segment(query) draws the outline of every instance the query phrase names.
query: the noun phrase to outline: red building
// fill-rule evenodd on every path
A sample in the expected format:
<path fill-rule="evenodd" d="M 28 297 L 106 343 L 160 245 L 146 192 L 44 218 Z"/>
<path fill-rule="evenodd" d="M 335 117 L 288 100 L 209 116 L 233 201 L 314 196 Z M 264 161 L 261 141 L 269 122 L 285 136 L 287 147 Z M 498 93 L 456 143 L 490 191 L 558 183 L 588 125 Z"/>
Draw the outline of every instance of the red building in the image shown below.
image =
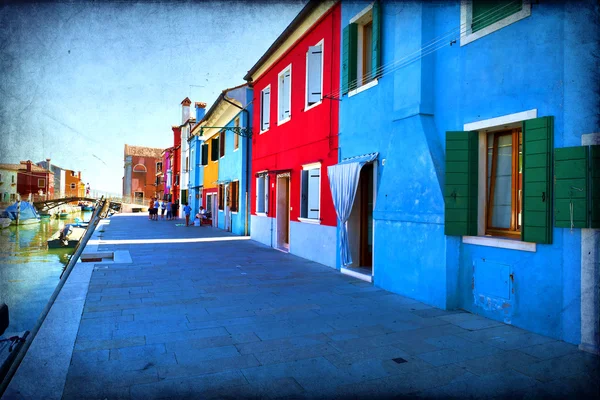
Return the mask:
<path fill-rule="evenodd" d="M 20 167 L 17 173 L 17 192 L 23 200 L 27 200 L 31 194 L 31 200 L 38 199 L 53 198 L 54 194 L 54 174 L 50 171 L 35 164 L 29 160 L 27 161 L 20 161 Z"/>
<path fill-rule="evenodd" d="M 332 267 L 336 266 L 336 215 L 329 187 L 326 168 L 338 162 L 338 101 L 322 95 L 339 92 L 340 79 L 340 38 L 341 8 L 339 3 L 310 1 L 248 73 L 245 78 L 254 88 L 254 105 L 252 147 L 252 175 L 254 179 L 251 224 L 252 238 L 265 244 Z"/>
<path fill-rule="evenodd" d="M 133 146 L 125 144 L 124 155 L 123 197 L 131 197 L 132 201 L 139 204 L 145 204 L 152 198 L 158 196 L 161 186 L 157 184 L 157 170 L 162 168 L 162 159 L 161 157 L 162 149 L 137 146 Z"/>
<path fill-rule="evenodd" d="M 172 176 L 172 183 L 171 187 L 172 201 L 179 203 L 180 201 L 180 185 L 181 163 L 181 128 L 178 126 L 172 126 L 172 130 L 174 139 L 173 144 L 171 164 Z"/>

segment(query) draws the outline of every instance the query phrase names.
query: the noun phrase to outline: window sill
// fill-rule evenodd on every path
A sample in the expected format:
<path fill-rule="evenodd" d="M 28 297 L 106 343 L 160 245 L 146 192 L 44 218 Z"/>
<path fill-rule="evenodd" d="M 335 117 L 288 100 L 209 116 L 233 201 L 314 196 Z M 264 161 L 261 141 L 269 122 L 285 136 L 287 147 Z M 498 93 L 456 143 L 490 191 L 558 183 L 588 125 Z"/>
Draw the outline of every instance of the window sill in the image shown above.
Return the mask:
<path fill-rule="evenodd" d="M 298 217 L 298 220 L 303 223 L 315 224 L 320 225 L 321 223 L 322 222 L 318 219 L 314 219 L 304 218 Z"/>
<path fill-rule="evenodd" d="M 532 252 L 536 252 L 537 248 L 536 243 L 525 242 L 518 240 L 498 238 L 498 237 L 470 236 L 462 236 L 462 242 L 468 244 L 472 244 L 490 247 L 503 248 L 523 251 Z"/>
<path fill-rule="evenodd" d="M 306 105 L 304 111 L 305 112 L 314 108 L 323 103 L 321 99 L 320 101 L 310 105 Z"/>
<path fill-rule="evenodd" d="M 263 130 L 259 131 L 259 134 L 262 134 L 269 131 L 269 129 L 265 129 L 267 130 Z"/>
<path fill-rule="evenodd" d="M 235 152 L 239 150 L 239 148 L 236 148 L 232 151 Z"/>
<path fill-rule="evenodd" d="M 290 116 L 282 120 L 279 120 L 277 124 L 279 126 L 280 126 L 291 120 L 291 116 Z"/>
<path fill-rule="evenodd" d="M 256 212 L 256 215 L 259 216 L 267 217 L 267 213 L 263 212 Z"/>
<path fill-rule="evenodd" d="M 348 97 L 352 97 L 353 96 L 377 85 L 378 83 L 378 79 L 375 79 L 361 86 L 354 90 L 348 92 Z"/>

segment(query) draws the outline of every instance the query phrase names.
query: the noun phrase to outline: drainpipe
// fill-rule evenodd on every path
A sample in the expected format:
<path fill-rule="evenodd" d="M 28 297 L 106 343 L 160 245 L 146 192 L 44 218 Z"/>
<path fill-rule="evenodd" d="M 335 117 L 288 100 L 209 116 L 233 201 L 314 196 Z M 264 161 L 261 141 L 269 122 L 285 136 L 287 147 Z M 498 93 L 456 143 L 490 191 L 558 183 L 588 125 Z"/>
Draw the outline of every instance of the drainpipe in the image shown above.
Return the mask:
<path fill-rule="evenodd" d="M 244 232 L 246 237 L 248 235 L 249 217 L 249 213 L 250 215 L 248 196 L 249 198 L 248 190 L 250 183 L 250 179 L 249 160 L 250 156 L 249 152 L 249 138 L 248 133 L 245 137 L 246 169 L 246 186 L 245 184 L 246 214 Z M 249 111 L 245 108 L 241 107 L 238 105 L 232 102 L 225 96 L 223 96 L 223 100 L 228 103 L 236 107 L 242 111 L 246 113 L 246 121 L 247 131 L 251 131 L 250 122 L 250 118 Z"/>

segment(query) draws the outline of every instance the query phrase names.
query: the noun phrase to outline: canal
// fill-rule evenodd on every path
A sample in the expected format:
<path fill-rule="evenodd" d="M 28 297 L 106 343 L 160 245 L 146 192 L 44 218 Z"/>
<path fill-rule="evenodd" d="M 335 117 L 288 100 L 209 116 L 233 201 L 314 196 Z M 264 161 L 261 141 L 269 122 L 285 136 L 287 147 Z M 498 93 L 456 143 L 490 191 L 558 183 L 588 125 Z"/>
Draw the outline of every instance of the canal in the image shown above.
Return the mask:
<path fill-rule="evenodd" d="M 74 222 L 76 218 L 86 221 L 90 219 L 92 212 L 71 213 L 67 219 L 43 219 L 39 224 L 15 226 L 11 226 L 0 230 L 0 302 L 8 305 L 10 316 L 10 323 L 7 333 L 15 333 L 32 329 L 45 306 L 48 302 L 59 281 L 60 276 L 74 249 L 48 249 L 46 241 L 67 223 Z"/>

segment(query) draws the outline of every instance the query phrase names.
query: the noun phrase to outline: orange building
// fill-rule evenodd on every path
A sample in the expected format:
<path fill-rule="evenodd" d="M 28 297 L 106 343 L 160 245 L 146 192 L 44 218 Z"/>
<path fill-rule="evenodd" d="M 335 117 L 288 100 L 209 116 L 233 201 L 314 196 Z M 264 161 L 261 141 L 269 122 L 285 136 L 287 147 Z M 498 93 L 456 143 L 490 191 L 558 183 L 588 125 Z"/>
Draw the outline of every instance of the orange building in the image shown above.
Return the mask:
<path fill-rule="evenodd" d="M 65 197 L 84 197 L 85 193 L 85 183 L 82 182 L 81 177 L 81 171 L 65 170 Z"/>

